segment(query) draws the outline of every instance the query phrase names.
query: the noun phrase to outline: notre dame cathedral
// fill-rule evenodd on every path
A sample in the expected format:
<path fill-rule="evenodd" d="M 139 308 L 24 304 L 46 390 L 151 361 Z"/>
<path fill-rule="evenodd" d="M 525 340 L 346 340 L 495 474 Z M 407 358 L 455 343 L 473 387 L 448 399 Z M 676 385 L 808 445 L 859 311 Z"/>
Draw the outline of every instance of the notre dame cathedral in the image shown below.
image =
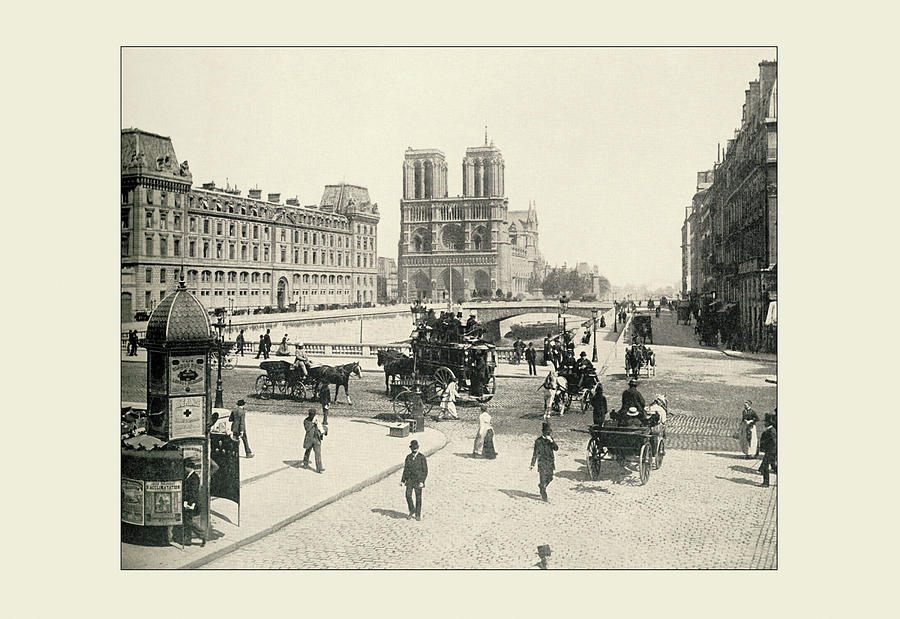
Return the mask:
<path fill-rule="evenodd" d="M 496 296 L 498 289 L 504 296 L 526 294 L 538 289 L 540 280 L 537 276 L 541 261 L 538 245 L 538 222 L 535 206 L 530 203 L 527 210 L 510 210 L 505 194 L 503 157 L 500 150 L 485 136 L 485 145 L 467 148 L 462 163 L 462 196 L 448 197 L 447 164 L 443 151 L 435 149 L 406 149 L 403 167 L 403 198 L 401 202 L 401 235 L 398 254 L 399 293 L 401 300 L 460 301 L 476 297 Z"/>

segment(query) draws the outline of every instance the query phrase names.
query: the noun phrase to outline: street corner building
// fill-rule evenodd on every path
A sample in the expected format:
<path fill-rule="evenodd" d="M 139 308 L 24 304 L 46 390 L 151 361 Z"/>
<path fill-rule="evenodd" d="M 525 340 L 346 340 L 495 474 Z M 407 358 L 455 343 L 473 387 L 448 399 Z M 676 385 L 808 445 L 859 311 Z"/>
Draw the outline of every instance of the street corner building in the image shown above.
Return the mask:
<path fill-rule="evenodd" d="M 462 196 L 448 197 L 448 168 L 444 153 L 436 149 L 406 149 L 403 165 L 403 198 L 401 202 L 401 236 L 398 249 L 398 294 L 402 300 L 456 301 L 495 296 L 498 290 L 504 296 L 528 295 L 539 288 L 539 274 L 542 261 L 538 247 L 538 222 L 535 204 L 529 204 L 527 210 L 510 210 L 504 184 L 504 163 L 500 149 L 485 138 L 484 146 L 468 147 L 462 162 Z"/>
<path fill-rule="evenodd" d="M 175 291 L 183 267 L 186 286 L 209 309 L 246 310 L 269 307 L 285 310 L 373 303 L 376 299 L 378 205 L 370 201 L 367 188 L 348 184 L 326 185 L 319 205 L 301 206 L 297 198 L 287 198 L 282 205 L 280 193 L 269 193 L 264 201 L 261 189 L 250 189 L 244 197 L 237 188 L 217 188 L 212 181 L 195 188 L 187 161 L 178 161 L 171 138 L 132 128 L 121 131 L 121 320 L 130 321 L 138 309 L 149 313 L 163 298 Z"/>
<path fill-rule="evenodd" d="M 720 153 L 712 169 L 698 172 L 696 190 L 690 206 L 686 207 L 682 235 L 682 297 L 689 300 L 702 319 L 713 322 L 723 343 L 733 348 L 775 352 L 776 345 L 777 259 L 777 62 L 763 60 L 759 65 L 759 78 L 748 83 L 739 127 Z"/>

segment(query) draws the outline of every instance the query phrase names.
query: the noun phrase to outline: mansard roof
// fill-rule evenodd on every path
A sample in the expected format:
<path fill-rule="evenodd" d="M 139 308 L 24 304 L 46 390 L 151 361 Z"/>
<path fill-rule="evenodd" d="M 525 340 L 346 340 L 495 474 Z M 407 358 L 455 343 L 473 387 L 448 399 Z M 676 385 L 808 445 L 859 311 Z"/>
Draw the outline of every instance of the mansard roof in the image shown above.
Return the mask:
<path fill-rule="evenodd" d="M 189 183 L 193 180 L 186 161 L 179 164 L 170 138 L 138 129 L 130 128 L 121 130 L 121 174 L 138 174 L 176 180 Z"/>

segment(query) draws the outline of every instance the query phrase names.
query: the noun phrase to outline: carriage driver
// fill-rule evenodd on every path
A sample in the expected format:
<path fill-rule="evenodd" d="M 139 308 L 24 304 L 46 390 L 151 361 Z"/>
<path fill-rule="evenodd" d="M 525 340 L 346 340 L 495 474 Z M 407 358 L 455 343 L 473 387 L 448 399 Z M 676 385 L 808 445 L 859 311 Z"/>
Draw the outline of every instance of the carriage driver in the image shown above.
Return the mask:
<path fill-rule="evenodd" d="M 579 377 L 579 388 L 588 387 L 592 387 L 591 384 L 586 383 L 587 378 L 595 373 L 595 369 L 591 361 L 587 357 L 586 352 L 582 351 L 576 365 Z"/>
<path fill-rule="evenodd" d="M 311 363 L 310 360 L 304 351 L 304 347 L 302 343 L 297 343 L 295 347 L 295 360 L 293 366 L 294 369 L 299 369 L 304 377 L 308 376 Z"/>
<path fill-rule="evenodd" d="M 631 379 L 627 390 L 623 391 L 622 396 L 622 405 L 620 410 L 617 415 L 618 419 L 624 417 L 630 408 L 634 408 L 640 413 L 644 413 L 646 406 L 645 401 L 643 397 L 637 389 L 638 380 Z"/>

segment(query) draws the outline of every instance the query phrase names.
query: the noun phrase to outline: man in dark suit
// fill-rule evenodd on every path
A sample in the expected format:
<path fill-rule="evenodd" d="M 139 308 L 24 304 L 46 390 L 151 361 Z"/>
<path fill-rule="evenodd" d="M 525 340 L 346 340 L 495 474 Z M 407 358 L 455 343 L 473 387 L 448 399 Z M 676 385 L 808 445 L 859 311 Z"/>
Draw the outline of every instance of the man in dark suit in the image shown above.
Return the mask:
<path fill-rule="evenodd" d="M 637 389 L 638 380 L 632 379 L 629 382 L 629 388 L 622 393 L 622 404 L 619 413 L 620 415 L 624 415 L 631 407 L 635 407 L 640 412 L 644 412 L 646 405 L 644 398 Z"/>
<path fill-rule="evenodd" d="M 201 541 L 201 548 L 206 544 L 205 533 L 196 523 L 194 519 L 199 515 L 200 483 L 200 464 L 193 456 L 184 460 L 185 472 L 182 495 L 183 503 L 183 524 L 182 528 L 183 546 L 191 545 L 195 532 Z"/>
<path fill-rule="evenodd" d="M 270 331 L 271 330 L 267 329 L 264 338 L 264 347 L 265 349 L 264 354 L 264 358 L 267 359 L 269 358 L 269 354 L 271 349 L 272 343 L 270 335 Z"/>
<path fill-rule="evenodd" d="M 551 350 L 550 335 L 548 334 L 544 339 L 543 361 L 543 365 L 547 365 L 550 360 L 551 354 Z"/>
<path fill-rule="evenodd" d="M 533 343 L 529 342 L 528 346 L 525 350 L 525 357 L 528 364 L 529 375 L 537 375 L 536 368 L 536 352 L 533 347 Z"/>
<path fill-rule="evenodd" d="M 258 350 L 257 354 L 255 358 L 258 359 L 260 358 L 260 355 L 265 355 L 266 351 L 265 350 L 265 335 L 261 334 L 259 338 L 258 346 Z M 268 357 L 263 357 L 266 358 Z"/>
<path fill-rule="evenodd" d="M 244 406 L 246 400 L 238 400 L 236 408 L 231 411 L 230 419 L 231 421 L 231 430 L 234 442 L 243 441 L 246 458 L 253 458 L 254 456 L 249 446 L 248 438 L 246 429 L 245 412 Z"/>
<path fill-rule="evenodd" d="M 322 431 L 318 426 L 315 420 L 316 412 L 314 408 L 309 408 L 307 417 L 303 422 L 305 433 L 303 446 L 305 450 L 302 465 L 307 468 L 309 465 L 310 451 L 314 452 L 317 472 L 322 474 L 325 470 L 322 463 L 321 449 L 321 445 L 324 435 Z"/>
<path fill-rule="evenodd" d="M 406 486 L 406 491 L 405 495 L 409 511 L 408 519 L 415 517 L 416 521 L 421 521 L 422 491 L 428 473 L 427 460 L 424 454 L 419 452 L 419 445 L 417 440 L 411 440 L 410 445 L 410 454 L 406 456 L 404 468 L 400 483 Z M 415 493 L 415 504 L 413 500 L 413 493 Z"/>
<path fill-rule="evenodd" d="M 554 452 L 558 450 L 558 446 L 555 442 L 551 435 L 551 427 L 549 422 L 542 422 L 542 435 L 537 438 L 534 443 L 533 454 L 530 467 L 532 471 L 537 460 L 539 475 L 539 489 L 541 496 L 544 501 L 548 501 L 546 489 L 549 484 L 553 479 L 553 475 L 555 468 L 555 457 Z"/>
<path fill-rule="evenodd" d="M 771 414 L 766 414 L 763 422 L 766 429 L 760 437 L 759 448 L 764 454 L 759 470 L 763 477 L 762 487 L 768 487 L 770 484 L 770 465 L 774 474 L 777 474 L 777 435 L 775 425 L 775 415 Z"/>
<path fill-rule="evenodd" d="M 608 407 L 607 400 L 603 392 L 602 386 L 598 381 L 591 399 L 591 403 L 593 411 L 593 421 L 594 425 L 602 426 L 608 412 Z"/>

